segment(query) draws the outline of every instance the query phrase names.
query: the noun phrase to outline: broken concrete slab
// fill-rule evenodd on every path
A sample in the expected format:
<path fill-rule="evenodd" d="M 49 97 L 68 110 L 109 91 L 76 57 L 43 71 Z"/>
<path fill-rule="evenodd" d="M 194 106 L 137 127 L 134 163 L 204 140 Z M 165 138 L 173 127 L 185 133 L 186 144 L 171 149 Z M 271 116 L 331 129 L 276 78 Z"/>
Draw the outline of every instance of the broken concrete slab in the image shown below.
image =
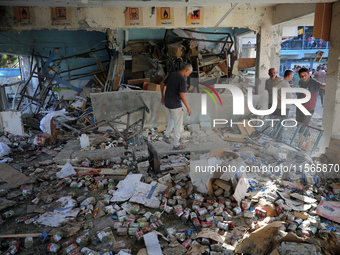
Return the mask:
<path fill-rule="evenodd" d="M 7 183 L 12 184 L 20 182 L 24 182 L 24 181 L 28 180 L 28 177 L 12 167 L 5 163 L 0 163 L 0 178 L 7 182 Z"/>
<path fill-rule="evenodd" d="M 4 198 L 0 198 L 0 211 L 1 211 L 9 207 L 16 205 L 17 203 L 16 201 L 8 200 Z"/>
<path fill-rule="evenodd" d="M 57 164 L 62 165 L 66 164 L 68 161 L 76 159 L 79 161 L 87 159 L 92 160 L 104 160 L 112 158 L 119 156 L 121 156 L 124 151 L 125 151 L 124 147 L 116 147 L 109 149 L 102 149 L 104 150 L 99 149 L 91 151 L 81 151 L 80 145 L 80 141 L 78 140 L 70 140 L 65 146 L 56 157 L 54 160 Z"/>

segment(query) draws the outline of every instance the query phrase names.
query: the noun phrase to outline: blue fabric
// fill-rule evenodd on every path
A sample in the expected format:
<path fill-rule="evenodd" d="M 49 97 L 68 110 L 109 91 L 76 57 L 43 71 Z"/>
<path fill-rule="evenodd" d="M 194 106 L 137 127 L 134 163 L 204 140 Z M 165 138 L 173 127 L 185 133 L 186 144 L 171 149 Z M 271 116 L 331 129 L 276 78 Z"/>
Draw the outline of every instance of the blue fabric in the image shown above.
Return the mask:
<path fill-rule="evenodd" d="M 20 69 L 18 68 L 0 68 L 0 77 L 13 77 L 20 76 Z"/>

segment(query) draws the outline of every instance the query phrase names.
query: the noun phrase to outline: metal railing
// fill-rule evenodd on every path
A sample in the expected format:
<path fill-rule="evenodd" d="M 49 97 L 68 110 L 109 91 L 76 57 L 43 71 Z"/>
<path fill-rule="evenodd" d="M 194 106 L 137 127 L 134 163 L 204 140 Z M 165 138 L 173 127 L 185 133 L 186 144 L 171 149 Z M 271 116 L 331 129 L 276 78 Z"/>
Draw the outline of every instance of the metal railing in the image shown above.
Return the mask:
<path fill-rule="evenodd" d="M 295 39 L 287 40 L 281 43 L 281 50 L 299 50 L 318 49 L 328 49 L 329 47 L 329 42 L 319 39 L 310 39 L 307 38 L 303 39 Z"/>

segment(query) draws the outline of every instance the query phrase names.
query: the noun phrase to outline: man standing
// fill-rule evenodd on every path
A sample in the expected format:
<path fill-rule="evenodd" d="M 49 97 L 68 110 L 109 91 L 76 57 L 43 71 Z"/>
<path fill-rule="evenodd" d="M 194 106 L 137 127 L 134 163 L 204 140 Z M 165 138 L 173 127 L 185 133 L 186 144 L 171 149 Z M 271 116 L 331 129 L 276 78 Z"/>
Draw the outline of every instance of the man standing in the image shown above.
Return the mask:
<path fill-rule="evenodd" d="M 302 88 L 309 90 L 311 94 L 311 99 L 307 102 L 303 104 L 302 105 L 309 111 L 311 115 L 305 115 L 297 106 L 296 111 L 296 121 L 308 125 L 311 119 L 314 112 L 316 100 L 317 93 L 318 93 L 320 89 L 325 89 L 325 86 L 323 85 L 318 81 L 310 77 L 309 72 L 307 68 L 301 68 L 299 71 L 299 75 L 300 79 L 299 83 L 299 87 Z M 306 95 L 303 93 L 297 93 L 297 97 L 300 98 L 304 98 Z"/>
<path fill-rule="evenodd" d="M 284 79 L 282 80 L 280 80 L 273 86 L 278 88 L 278 103 L 277 108 L 274 112 L 273 115 L 277 116 L 281 116 L 287 118 L 288 118 L 289 113 L 290 109 L 293 106 L 290 104 L 286 105 L 286 114 L 284 115 L 281 114 L 281 89 L 284 88 L 291 88 L 290 84 L 289 83 L 293 78 L 294 71 L 287 69 L 284 73 Z M 292 94 L 293 93 L 287 92 L 286 94 L 286 98 L 289 99 L 290 99 L 294 98 Z"/>
<path fill-rule="evenodd" d="M 177 150 L 185 148 L 180 144 L 180 135 L 182 127 L 183 121 L 183 115 L 182 102 L 186 106 L 189 116 L 191 115 L 191 111 L 186 99 L 185 93 L 187 92 L 187 85 L 186 78 L 192 73 L 193 69 L 190 64 L 186 64 L 180 71 L 171 73 L 161 84 L 161 103 L 167 107 L 170 113 L 170 117 L 165 134 L 164 141 L 170 144 L 169 136 L 173 129 L 174 135 L 174 145 L 173 149 Z M 164 87 L 167 86 L 165 93 L 164 92 Z"/>
<path fill-rule="evenodd" d="M 313 78 L 317 80 L 321 83 L 325 83 L 326 81 L 326 72 L 322 71 L 320 65 L 319 67 L 318 65 L 317 70 L 314 74 Z M 319 90 L 319 94 L 321 99 L 321 103 L 323 107 L 324 101 L 324 97 L 325 91 L 323 90 Z"/>
<path fill-rule="evenodd" d="M 268 76 L 269 74 L 270 78 L 266 80 L 265 85 L 265 90 L 269 91 L 268 92 L 269 97 L 268 98 L 268 108 L 270 109 L 272 105 L 272 88 L 274 87 L 275 83 L 282 79 L 278 77 L 277 76 L 277 72 L 275 68 L 270 68 L 268 71 Z"/>
<path fill-rule="evenodd" d="M 293 76 L 293 79 L 294 87 L 298 87 L 299 86 L 299 82 L 300 78 L 299 77 L 299 73 L 298 73 L 301 68 L 301 66 L 297 66 L 295 70 L 295 72 Z"/>

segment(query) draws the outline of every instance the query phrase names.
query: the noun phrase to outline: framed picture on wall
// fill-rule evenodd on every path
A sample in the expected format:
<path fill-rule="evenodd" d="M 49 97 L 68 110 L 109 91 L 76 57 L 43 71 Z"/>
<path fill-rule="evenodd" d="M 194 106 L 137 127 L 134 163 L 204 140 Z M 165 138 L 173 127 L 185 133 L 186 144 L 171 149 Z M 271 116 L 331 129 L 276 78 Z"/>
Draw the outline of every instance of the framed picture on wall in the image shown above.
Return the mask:
<path fill-rule="evenodd" d="M 174 8 L 172 7 L 157 7 L 157 25 L 173 25 L 174 23 Z"/>
<path fill-rule="evenodd" d="M 25 25 L 33 25 L 35 19 L 34 18 L 33 10 L 29 7 L 28 7 L 24 6 L 26 7 L 13 7 L 16 24 Z"/>
<path fill-rule="evenodd" d="M 203 25 L 204 17 L 204 9 L 202 8 L 196 7 L 187 7 L 187 25 Z"/>
<path fill-rule="evenodd" d="M 52 24 L 53 26 L 62 25 L 69 25 L 70 23 L 70 16 L 71 16 L 70 12 L 71 10 L 67 7 L 52 7 L 51 10 Z"/>
<path fill-rule="evenodd" d="M 128 7 L 127 9 L 126 7 L 125 18 L 125 25 L 128 26 L 136 26 L 143 25 L 143 21 L 142 8 L 132 8 Z"/>

